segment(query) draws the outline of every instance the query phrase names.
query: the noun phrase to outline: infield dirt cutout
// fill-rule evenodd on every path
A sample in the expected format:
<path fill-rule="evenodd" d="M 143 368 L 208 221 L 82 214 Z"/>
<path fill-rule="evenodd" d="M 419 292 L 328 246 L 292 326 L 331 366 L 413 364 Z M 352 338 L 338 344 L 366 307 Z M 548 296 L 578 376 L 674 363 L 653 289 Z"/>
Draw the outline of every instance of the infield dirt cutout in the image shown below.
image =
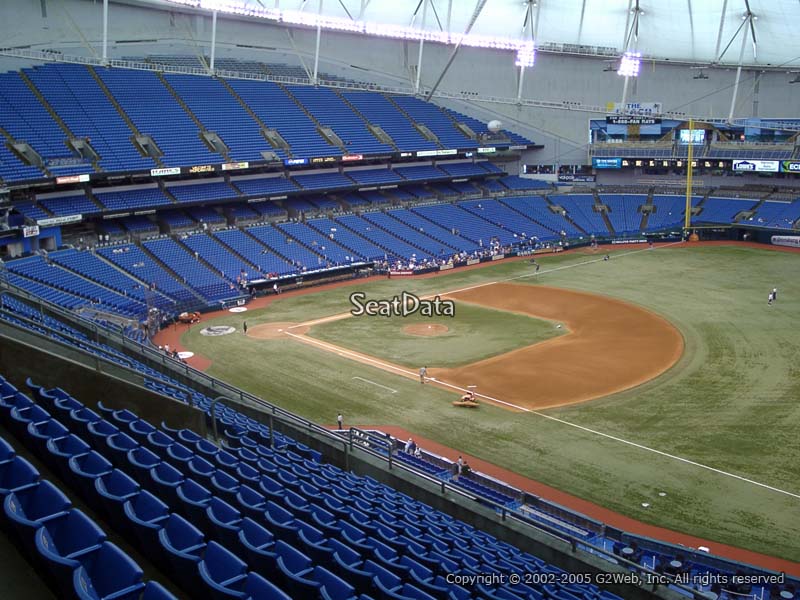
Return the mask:
<path fill-rule="evenodd" d="M 529 409 L 550 408 L 592 400 L 638 386 L 662 374 L 678 361 L 684 349 L 683 336 L 669 321 L 647 309 L 606 296 L 553 287 L 508 283 L 496 283 L 442 295 L 459 301 L 562 323 L 567 334 L 456 368 L 427 368 L 433 386 L 438 381 L 464 389 L 474 385 L 478 393 Z M 290 332 L 294 339 L 409 378 L 417 379 L 419 374 L 406 368 L 349 348 L 317 340 L 300 332 L 307 327 L 293 327 Z M 349 318 L 347 313 L 326 319 Z M 426 329 L 429 324 L 414 324 Z"/>
<path fill-rule="evenodd" d="M 299 324 L 290 322 L 272 322 L 257 325 L 250 327 L 247 334 L 250 337 L 258 339 L 271 340 L 282 338 L 287 338 L 286 332 L 289 331 L 298 335 L 305 335 L 310 329 L 310 325 Z"/>
<path fill-rule="evenodd" d="M 425 323 L 417 323 L 415 324 L 410 324 L 403 327 L 403 333 L 414 336 L 431 337 L 443 335 L 449 331 L 449 328 L 445 325 L 438 323 L 427 324 Z"/>

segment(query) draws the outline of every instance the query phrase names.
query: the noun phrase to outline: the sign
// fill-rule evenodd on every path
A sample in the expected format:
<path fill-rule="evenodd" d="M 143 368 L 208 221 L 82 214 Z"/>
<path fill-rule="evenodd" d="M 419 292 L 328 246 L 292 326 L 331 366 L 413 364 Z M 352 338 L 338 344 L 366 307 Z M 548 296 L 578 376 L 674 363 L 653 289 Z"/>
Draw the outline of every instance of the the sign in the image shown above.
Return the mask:
<path fill-rule="evenodd" d="M 38 224 L 33 226 L 23 226 L 23 237 L 26 238 L 38 236 L 40 232 Z"/>
<path fill-rule="evenodd" d="M 784 172 L 796 173 L 800 174 L 800 161 L 783 160 L 785 161 L 781 161 L 781 171 Z"/>
<path fill-rule="evenodd" d="M 558 174 L 558 181 L 563 182 L 596 182 L 596 175 L 569 174 Z"/>
<path fill-rule="evenodd" d="M 70 184 L 86 182 L 90 180 L 90 174 L 80 174 L 76 175 L 56 177 L 56 184 Z"/>
<path fill-rule="evenodd" d="M 500 260 L 506 257 L 505 256 L 504 254 L 495 254 L 497 255 L 493 255 L 491 258 L 492 261 Z"/>
<path fill-rule="evenodd" d="M 598 169 L 621 169 L 622 165 L 622 158 L 612 158 L 592 157 L 592 164 L 593 168 Z"/>
<path fill-rule="evenodd" d="M 497 151 L 497 147 L 480 147 L 476 150 L 479 154 L 494 153 Z"/>
<path fill-rule="evenodd" d="M 225 163 L 220 166 L 223 171 L 245 169 L 249 168 L 249 162 L 235 162 L 231 163 Z"/>
<path fill-rule="evenodd" d="M 351 162 L 363 160 L 363 155 L 359 154 L 352 154 L 348 155 L 345 155 L 341 157 L 342 162 Z"/>
<path fill-rule="evenodd" d="M 607 103 L 607 112 L 614 114 L 637 115 L 650 115 L 661 114 L 663 111 L 662 103 L 658 102 L 631 102 L 624 105 L 621 103 Z"/>
<path fill-rule="evenodd" d="M 333 163 L 337 161 L 337 157 L 316 157 L 311 159 L 311 163 L 313 164 L 326 163 Z"/>
<path fill-rule="evenodd" d="M 400 155 L 401 158 L 413 157 L 415 153 L 411 152 L 401 152 Z"/>
<path fill-rule="evenodd" d="M 509 150 L 526 150 L 528 146 L 526 145 L 511 145 L 510 147 L 509 145 Z"/>
<path fill-rule="evenodd" d="M 173 175 L 180 175 L 181 171 L 180 167 L 172 167 L 168 168 L 155 168 L 150 170 L 150 175 L 154 177 L 168 176 Z"/>
<path fill-rule="evenodd" d="M 606 124 L 621 125 L 655 125 L 661 123 L 661 119 L 652 117 L 642 116 L 623 116 L 606 116 Z"/>
<path fill-rule="evenodd" d="M 777 235 L 771 237 L 771 243 L 774 245 L 786 246 L 791 247 L 800 248 L 800 236 L 781 236 Z"/>
<path fill-rule="evenodd" d="M 454 269 L 453 264 L 449 263 L 448 264 L 440 265 L 439 270 L 442 271 Z"/>
<path fill-rule="evenodd" d="M 213 172 L 214 170 L 213 165 L 196 165 L 189 168 L 188 173 L 191 174 L 202 173 Z"/>
<path fill-rule="evenodd" d="M 417 157 L 446 156 L 459 154 L 457 149 L 441 149 L 439 150 L 429 150 L 417 151 L 416 154 Z"/>
<path fill-rule="evenodd" d="M 732 163 L 732 170 L 740 172 L 778 172 L 780 168 L 780 161 L 772 160 L 734 160 Z"/>
<path fill-rule="evenodd" d="M 478 259 L 469 259 L 465 262 L 468 266 L 478 264 L 480 263 L 480 260 Z"/>
<path fill-rule="evenodd" d="M 284 159 L 284 166 L 293 166 L 304 165 L 308 164 L 308 158 L 291 158 L 289 159 Z"/>
<path fill-rule="evenodd" d="M 82 215 L 78 214 L 76 215 L 70 215 L 66 216 L 56 217 L 41 219 L 37 219 L 38 225 L 43 226 L 48 226 L 61 225 L 78 222 L 82 221 Z"/>
<path fill-rule="evenodd" d="M 612 244 L 636 244 L 645 243 L 649 240 L 645 239 L 616 239 L 611 241 Z"/>
<path fill-rule="evenodd" d="M 204 328 L 200 331 L 201 335 L 209 337 L 215 337 L 227 335 L 234 333 L 237 330 L 231 326 L 223 326 L 211 326 Z"/>

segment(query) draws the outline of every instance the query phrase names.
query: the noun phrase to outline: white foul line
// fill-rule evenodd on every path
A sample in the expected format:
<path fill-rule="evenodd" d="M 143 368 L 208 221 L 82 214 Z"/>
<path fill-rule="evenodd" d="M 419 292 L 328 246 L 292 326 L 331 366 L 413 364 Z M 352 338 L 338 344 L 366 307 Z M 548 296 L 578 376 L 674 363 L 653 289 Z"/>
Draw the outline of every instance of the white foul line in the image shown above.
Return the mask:
<path fill-rule="evenodd" d="M 800 494 L 791 492 L 713 467 L 602 432 L 537 411 L 520 406 L 480 393 L 474 393 L 478 397 L 525 412 L 614 441 L 706 470 L 794 498 L 800 499 Z M 388 370 L 400 372 L 407 375 L 416 376 L 414 372 L 335 346 L 320 341 L 313 338 L 297 335 L 287 331 L 286 334 L 305 342 L 314 344 L 326 349 L 335 351 L 341 356 L 355 357 L 359 360 L 370 363 Z M 499 283 L 526 278 L 602 261 L 604 257 L 572 264 L 565 265 L 542 271 L 476 285 L 439 294 L 443 296 Z M 465 393 L 469 390 L 434 378 L 427 378 L 439 384 Z M 650 247 L 617 254 L 616 258 L 649 251 Z M 676 245 L 682 242 L 674 242 L 661 247 Z"/>
<path fill-rule="evenodd" d="M 357 376 L 352 377 L 353 380 L 359 380 L 382 388 L 387 390 L 391 393 L 397 393 L 397 390 L 370 380 Z"/>

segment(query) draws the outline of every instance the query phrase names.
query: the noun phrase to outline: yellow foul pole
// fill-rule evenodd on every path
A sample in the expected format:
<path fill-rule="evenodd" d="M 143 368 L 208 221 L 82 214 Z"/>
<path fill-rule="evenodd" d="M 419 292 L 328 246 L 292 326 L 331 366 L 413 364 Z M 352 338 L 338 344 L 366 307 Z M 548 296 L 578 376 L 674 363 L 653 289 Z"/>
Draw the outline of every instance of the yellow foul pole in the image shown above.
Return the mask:
<path fill-rule="evenodd" d="M 693 119 L 689 119 L 689 130 L 688 161 L 687 168 L 686 191 L 686 203 L 685 210 L 684 231 L 687 233 L 690 227 L 692 191 L 693 171 L 693 146 L 692 141 L 693 123 Z"/>

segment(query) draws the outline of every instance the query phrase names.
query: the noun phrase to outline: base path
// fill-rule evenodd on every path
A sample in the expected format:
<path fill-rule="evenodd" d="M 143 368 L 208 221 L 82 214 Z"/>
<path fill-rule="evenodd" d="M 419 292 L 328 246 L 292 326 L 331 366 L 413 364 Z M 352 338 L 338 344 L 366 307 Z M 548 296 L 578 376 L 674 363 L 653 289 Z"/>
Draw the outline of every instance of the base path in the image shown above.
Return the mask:
<path fill-rule="evenodd" d="M 528 408 L 543 409 L 591 400 L 637 386 L 661 374 L 677 362 L 683 351 L 683 339 L 679 331 L 665 319 L 648 310 L 610 297 L 558 288 L 506 283 L 499 283 L 447 295 L 462 301 L 564 323 L 568 334 L 454 369 L 429 369 L 430 374 L 439 380 L 458 384 L 463 387 L 476 384 L 478 392 Z"/>
<path fill-rule="evenodd" d="M 402 440 L 412 437 L 422 449 L 455 461 L 460 454 L 473 469 L 507 483 L 517 488 L 556 503 L 594 519 L 627 532 L 691 548 L 702 546 L 708 547 L 712 554 L 777 572 L 783 572 L 796 577 L 800 576 L 800 564 L 786 560 L 700 538 L 649 524 L 627 517 L 598 505 L 510 471 L 420 436 L 402 428 L 394 426 L 359 425 L 359 429 L 370 429 L 382 431 Z"/>
<path fill-rule="evenodd" d="M 292 331 L 300 335 L 307 333 L 310 327 L 306 325 L 300 325 L 290 322 L 270 322 L 252 326 L 248 330 L 247 336 L 257 339 L 286 339 L 286 331 Z"/>

